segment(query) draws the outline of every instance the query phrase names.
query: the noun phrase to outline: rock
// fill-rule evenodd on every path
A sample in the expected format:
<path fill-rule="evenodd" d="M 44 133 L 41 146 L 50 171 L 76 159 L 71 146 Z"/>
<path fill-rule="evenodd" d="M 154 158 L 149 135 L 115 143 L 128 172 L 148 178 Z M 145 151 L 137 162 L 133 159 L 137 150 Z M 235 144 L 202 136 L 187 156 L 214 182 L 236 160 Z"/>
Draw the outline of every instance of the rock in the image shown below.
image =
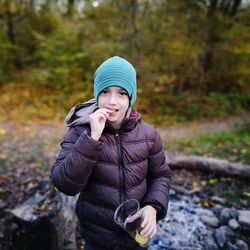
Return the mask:
<path fill-rule="evenodd" d="M 234 208 L 232 208 L 230 214 L 231 214 L 231 218 L 237 219 L 239 215 L 239 212 Z"/>
<path fill-rule="evenodd" d="M 212 211 L 208 209 L 201 208 L 197 208 L 196 211 L 196 213 L 200 215 L 204 215 L 212 217 L 215 216 L 213 212 L 214 211 Z"/>
<path fill-rule="evenodd" d="M 192 198 L 193 203 L 196 204 L 200 204 L 201 202 L 199 197 L 195 196 Z"/>
<path fill-rule="evenodd" d="M 240 199 L 240 205 L 244 207 L 247 207 L 248 205 L 248 204 L 247 200 L 243 199 Z"/>
<path fill-rule="evenodd" d="M 240 210 L 239 212 L 238 221 L 242 227 L 243 230 L 246 231 L 250 231 L 250 210 Z"/>
<path fill-rule="evenodd" d="M 211 202 L 212 201 L 215 203 L 222 204 L 220 205 L 225 205 L 226 203 L 226 199 L 216 196 L 212 196 L 211 198 Z"/>
<path fill-rule="evenodd" d="M 172 185 L 171 188 L 172 191 L 173 189 L 176 193 L 183 194 L 188 194 L 189 192 L 190 191 L 185 188 L 181 186 Z"/>
<path fill-rule="evenodd" d="M 202 214 L 201 219 L 206 225 L 213 227 L 217 227 L 219 226 L 219 222 L 218 218 L 214 216 L 203 215 Z"/>
<path fill-rule="evenodd" d="M 236 236 L 236 235 L 232 229 L 230 227 L 226 226 L 221 226 L 220 229 L 224 231 L 226 236 L 231 237 L 231 238 Z"/>
<path fill-rule="evenodd" d="M 176 191 L 172 189 L 170 189 L 170 194 L 169 192 L 170 196 L 177 194 L 176 193 Z"/>
<path fill-rule="evenodd" d="M 234 245 L 238 247 L 238 249 L 243 250 L 249 250 L 249 249 L 247 245 L 244 241 L 240 240 L 237 240 L 236 244 Z"/>
<path fill-rule="evenodd" d="M 190 195 L 192 195 L 197 194 L 201 192 L 201 188 L 195 188 L 191 190 L 187 193 Z"/>
<path fill-rule="evenodd" d="M 231 209 L 229 208 L 224 208 L 221 212 L 219 218 L 222 223 L 226 224 L 228 222 L 231 217 Z"/>
<path fill-rule="evenodd" d="M 212 211 L 213 211 L 215 215 L 219 216 L 221 212 L 224 207 L 222 205 L 218 204 L 217 204 L 212 207 Z"/>
<path fill-rule="evenodd" d="M 214 205 L 213 208 L 207 209 L 195 204 L 195 195 L 191 197 L 183 195 L 183 196 L 175 195 L 170 201 L 168 215 L 165 219 L 158 222 L 158 227 L 157 234 L 151 243 L 150 248 L 151 250 L 164 249 L 195 249 L 214 250 L 218 249 L 237 250 L 247 250 L 247 240 L 245 244 L 240 241 L 236 244 L 238 239 L 245 240 L 244 236 L 240 231 L 241 226 L 238 221 L 238 210 L 231 208 L 224 209 L 226 208 L 219 204 Z M 219 220 L 221 213 L 223 218 L 229 218 L 228 224 L 222 225 Z"/>
<path fill-rule="evenodd" d="M 24 204 L 20 205 L 15 208 L 11 210 L 11 213 L 18 218 L 22 219 L 22 220 L 31 222 L 37 220 L 38 218 L 38 214 L 36 214 L 32 211 L 34 211 L 36 206 L 46 198 L 45 195 L 43 196 L 38 193 L 32 197 L 27 200 Z"/>
<path fill-rule="evenodd" d="M 216 229 L 215 228 L 214 235 L 215 239 L 217 243 L 219 246 L 219 247 L 223 247 L 225 245 L 226 241 L 226 236 L 225 231 L 220 228 Z"/>
<path fill-rule="evenodd" d="M 234 230 L 236 230 L 240 229 L 240 224 L 236 221 L 238 220 L 232 219 L 230 219 L 228 223 L 229 227 Z"/>
<path fill-rule="evenodd" d="M 214 250 L 218 249 L 218 246 L 213 236 L 213 231 L 209 230 L 205 231 L 204 233 L 204 231 L 199 233 L 199 237 L 201 244 L 202 242 L 202 247 L 200 248 L 195 248 L 193 249 L 202 250 L 200 249 L 209 250 Z M 191 250 L 193 248 L 189 249 Z M 187 250 L 186 248 L 185 250 Z"/>
<path fill-rule="evenodd" d="M 227 238 L 232 238 L 236 237 L 236 235 L 232 230 L 230 227 L 226 226 L 221 226 L 221 227 L 214 230 L 214 237 L 217 243 L 220 247 L 223 247 L 225 244 L 227 240 Z"/>
<path fill-rule="evenodd" d="M 236 246 L 233 244 L 229 242 L 227 242 L 227 246 L 226 249 L 229 250 L 242 250 L 240 249 Z"/>

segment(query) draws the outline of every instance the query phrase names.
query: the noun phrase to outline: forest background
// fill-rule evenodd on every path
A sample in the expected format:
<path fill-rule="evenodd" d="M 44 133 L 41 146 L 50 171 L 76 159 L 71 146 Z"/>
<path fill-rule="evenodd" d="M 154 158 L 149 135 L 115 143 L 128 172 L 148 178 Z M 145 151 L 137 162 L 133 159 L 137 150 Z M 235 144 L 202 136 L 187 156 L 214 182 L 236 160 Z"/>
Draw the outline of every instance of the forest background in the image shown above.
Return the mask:
<path fill-rule="evenodd" d="M 93 94 L 93 73 L 101 62 L 111 56 L 118 55 L 128 59 L 136 67 L 138 74 L 138 99 L 136 107 L 143 115 L 145 119 L 156 124 L 190 121 L 245 113 L 250 110 L 250 1 L 232 0 L 177 0 L 131 0 L 127 1 L 121 0 L 57 0 L 1 0 L 0 11 L 0 120 L 17 120 L 23 123 L 29 123 L 35 120 L 46 123 L 61 120 L 73 105 L 91 98 Z"/>
<path fill-rule="evenodd" d="M 7 250 L 13 244 L 11 228 L 16 229 L 9 222 L 10 210 L 28 199 L 38 192 L 42 193 L 49 190 L 51 184 L 49 174 L 65 130 L 63 120 L 70 108 L 93 97 L 93 75 L 97 67 L 107 58 L 116 55 L 126 58 L 134 65 L 137 71 L 138 97 L 134 106 L 142 115 L 145 120 L 156 125 L 162 137 L 164 145 L 168 152 L 219 158 L 234 162 L 250 165 L 250 4 L 250 0 L 66 0 L 0 0 L 0 209 L 0 215 L 5 219 L 0 221 L 0 231 L 5 233 L 0 238 Z M 250 183 L 210 173 L 206 175 L 192 174 L 185 172 L 176 174 L 177 182 L 185 190 L 201 190 L 201 202 L 204 207 L 212 207 L 211 199 L 213 195 L 224 198 L 239 209 L 250 209 Z"/>

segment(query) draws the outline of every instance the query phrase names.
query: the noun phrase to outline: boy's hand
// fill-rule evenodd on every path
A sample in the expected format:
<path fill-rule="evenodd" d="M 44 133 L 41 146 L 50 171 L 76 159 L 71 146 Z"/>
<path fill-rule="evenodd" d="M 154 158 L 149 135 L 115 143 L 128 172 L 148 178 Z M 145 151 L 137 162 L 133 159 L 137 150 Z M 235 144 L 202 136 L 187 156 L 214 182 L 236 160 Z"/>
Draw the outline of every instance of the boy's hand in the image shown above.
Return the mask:
<path fill-rule="evenodd" d="M 151 238 L 155 235 L 157 230 L 156 223 L 156 209 L 149 205 L 147 205 L 138 211 L 135 215 L 131 216 L 128 220 L 128 222 L 131 222 L 140 217 L 142 217 L 141 230 L 140 234 L 145 237 L 149 237 Z"/>
<path fill-rule="evenodd" d="M 102 108 L 95 111 L 95 112 L 90 115 L 89 115 L 91 131 L 91 137 L 96 140 L 100 140 L 98 139 L 101 137 L 103 130 L 105 126 L 106 121 L 109 117 L 112 112 L 112 110 L 106 108 Z"/>

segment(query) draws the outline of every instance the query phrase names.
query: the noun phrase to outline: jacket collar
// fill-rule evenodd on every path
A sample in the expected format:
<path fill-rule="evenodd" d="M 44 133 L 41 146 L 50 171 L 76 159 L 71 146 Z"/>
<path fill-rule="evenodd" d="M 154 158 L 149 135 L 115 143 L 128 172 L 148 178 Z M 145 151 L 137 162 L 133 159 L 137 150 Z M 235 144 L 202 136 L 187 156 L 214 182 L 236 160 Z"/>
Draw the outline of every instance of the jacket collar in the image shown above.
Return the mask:
<path fill-rule="evenodd" d="M 110 122 L 106 122 L 105 129 L 104 127 L 105 132 L 116 133 L 117 131 L 122 132 L 128 132 L 134 129 L 139 121 L 141 120 L 141 116 L 139 112 L 134 109 L 130 108 L 128 111 L 126 116 L 123 122 L 122 123 L 121 127 L 119 129 L 115 129 Z"/>

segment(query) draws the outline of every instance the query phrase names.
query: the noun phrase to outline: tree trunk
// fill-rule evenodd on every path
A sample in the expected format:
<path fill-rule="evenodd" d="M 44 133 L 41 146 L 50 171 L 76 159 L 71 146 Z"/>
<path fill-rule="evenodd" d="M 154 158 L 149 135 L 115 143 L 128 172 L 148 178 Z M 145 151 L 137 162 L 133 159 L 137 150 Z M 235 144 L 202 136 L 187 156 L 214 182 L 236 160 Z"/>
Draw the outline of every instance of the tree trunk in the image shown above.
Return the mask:
<path fill-rule="evenodd" d="M 249 165 L 245 165 L 238 163 L 234 163 L 223 160 L 216 159 L 214 158 L 210 158 L 195 156 L 173 155 L 171 155 L 166 152 L 166 155 L 167 161 L 169 165 L 173 170 L 176 169 L 183 169 L 191 171 L 197 171 L 213 173 L 220 175 L 223 175 L 235 177 L 239 179 L 249 179 L 250 181 L 250 167 Z"/>
<path fill-rule="evenodd" d="M 74 0 L 68 0 L 67 7 L 67 15 L 71 15 L 70 16 L 73 14 L 74 10 Z"/>
<path fill-rule="evenodd" d="M 220 1 L 216 0 L 210 0 L 210 3 L 207 10 L 207 14 L 208 24 L 206 38 L 206 47 L 202 62 L 204 75 L 209 74 L 213 67 L 214 49 L 219 41 L 220 37 L 220 34 L 216 34 L 215 30 L 217 25 L 220 25 L 219 20 L 217 20 L 217 12 L 223 13 L 225 16 L 233 18 L 237 13 L 241 4 L 242 0 L 224 0 Z"/>
<path fill-rule="evenodd" d="M 138 21 L 138 17 L 139 5 L 138 0 L 131 0 L 131 21 L 133 32 L 132 42 L 134 46 L 135 50 L 137 53 L 137 57 L 139 60 L 140 63 L 141 59 L 141 41 L 140 37 Z"/>
<path fill-rule="evenodd" d="M 5 0 L 4 4 L 5 6 L 5 16 L 7 31 L 7 36 L 9 41 L 13 46 L 14 48 L 13 53 L 15 54 L 14 58 L 14 62 L 15 66 L 17 69 L 21 69 L 22 67 L 22 63 L 20 58 L 17 54 L 17 46 L 16 39 L 14 31 L 13 15 L 12 15 L 10 2 L 9 0 Z"/>
<path fill-rule="evenodd" d="M 241 4 L 242 0 L 235 0 L 232 6 L 232 8 L 229 13 L 230 16 L 232 17 L 236 15 L 237 11 L 238 11 Z"/>

